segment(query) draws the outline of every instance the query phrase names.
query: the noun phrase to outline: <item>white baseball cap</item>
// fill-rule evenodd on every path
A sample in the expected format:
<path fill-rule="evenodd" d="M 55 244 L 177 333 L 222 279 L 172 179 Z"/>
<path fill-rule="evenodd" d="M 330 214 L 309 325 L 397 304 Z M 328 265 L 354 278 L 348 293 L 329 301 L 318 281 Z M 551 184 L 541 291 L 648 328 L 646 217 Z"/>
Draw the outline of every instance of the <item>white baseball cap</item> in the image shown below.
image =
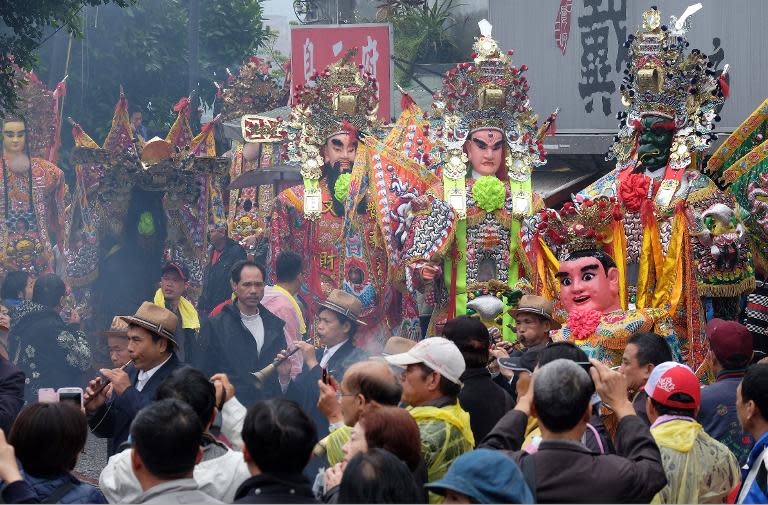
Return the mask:
<path fill-rule="evenodd" d="M 437 372 L 455 384 L 461 385 L 460 377 L 464 372 L 466 367 L 464 359 L 458 347 L 448 339 L 441 337 L 430 337 L 419 342 L 412 348 L 406 352 L 385 357 L 386 361 L 392 365 L 405 366 L 412 364 L 423 363 Z"/>

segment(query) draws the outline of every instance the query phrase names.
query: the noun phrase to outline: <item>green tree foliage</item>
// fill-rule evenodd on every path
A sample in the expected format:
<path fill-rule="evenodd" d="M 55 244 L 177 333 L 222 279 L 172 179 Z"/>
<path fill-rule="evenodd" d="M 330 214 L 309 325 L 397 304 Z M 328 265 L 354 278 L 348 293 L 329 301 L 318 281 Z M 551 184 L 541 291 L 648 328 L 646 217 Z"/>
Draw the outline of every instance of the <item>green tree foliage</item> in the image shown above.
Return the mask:
<path fill-rule="evenodd" d="M 165 135 L 175 115 L 171 108 L 182 97 L 188 94 L 187 26 L 188 20 L 187 2 L 183 0 L 141 0 L 137 5 L 123 9 L 111 6 L 99 8 L 98 19 L 93 9 L 87 13 L 83 39 L 73 44 L 64 114 L 78 121 L 97 141 L 103 140 L 110 125 L 110 120 L 122 84 L 132 110 L 142 109 L 145 126 L 156 133 Z M 207 104 L 212 102 L 217 91 L 212 82 L 225 80 L 227 66 L 235 71 L 243 60 L 255 53 L 267 38 L 268 29 L 263 26 L 260 0 L 215 0 L 201 3 L 200 28 L 199 81 L 198 94 Z M 45 62 L 41 77 L 45 77 L 51 62 Z M 65 132 L 63 139 L 65 146 L 72 140 Z"/>
<path fill-rule="evenodd" d="M 6 111 L 14 111 L 16 103 L 13 63 L 27 70 L 32 70 L 37 60 L 37 50 L 47 27 L 59 28 L 75 35 L 81 34 L 80 11 L 84 5 L 94 6 L 106 4 L 111 2 L 122 7 L 132 4 L 137 0 L 1 0 L 0 8 L 0 117 Z"/>
<path fill-rule="evenodd" d="M 394 32 L 394 53 L 399 60 L 395 77 L 398 83 L 405 86 L 409 83 L 416 63 L 442 63 L 455 61 L 457 47 L 451 36 L 451 31 L 458 22 L 454 14 L 455 9 L 463 5 L 455 0 L 406 0 L 385 0 L 380 3 L 380 17 L 384 20 L 392 23 Z"/>

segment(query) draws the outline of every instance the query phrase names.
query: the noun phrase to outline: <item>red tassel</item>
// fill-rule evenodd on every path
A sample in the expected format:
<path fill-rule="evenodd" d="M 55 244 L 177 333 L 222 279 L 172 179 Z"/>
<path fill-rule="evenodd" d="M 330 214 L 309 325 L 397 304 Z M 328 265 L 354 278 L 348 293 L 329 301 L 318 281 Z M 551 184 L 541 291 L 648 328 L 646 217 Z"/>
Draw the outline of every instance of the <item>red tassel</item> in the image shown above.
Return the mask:
<path fill-rule="evenodd" d="M 183 110 L 190 105 L 190 101 L 188 97 L 184 97 L 179 100 L 179 102 L 174 106 L 173 110 L 178 113 L 179 112 Z"/>
<path fill-rule="evenodd" d="M 729 83 L 728 81 L 727 74 L 723 73 L 718 79 L 720 88 L 723 94 L 723 97 L 727 99 L 729 97 L 730 93 L 729 89 L 730 89 Z"/>
<path fill-rule="evenodd" d="M 401 96 L 400 102 L 401 110 L 404 111 L 410 109 L 411 107 L 415 105 L 415 101 L 413 99 L 408 93 L 402 91 Z"/>
<path fill-rule="evenodd" d="M 550 123 L 550 125 L 548 131 L 548 135 L 551 136 L 555 136 L 557 132 L 556 118 L 554 117 L 553 117 Z"/>
<path fill-rule="evenodd" d="M 342 130 L 346 131 L 350 136 L 351 137 L 355 138 L 359 138 L 359 133 L 356 127 L 348 121 L 345 119 L 342 124 Z"/>

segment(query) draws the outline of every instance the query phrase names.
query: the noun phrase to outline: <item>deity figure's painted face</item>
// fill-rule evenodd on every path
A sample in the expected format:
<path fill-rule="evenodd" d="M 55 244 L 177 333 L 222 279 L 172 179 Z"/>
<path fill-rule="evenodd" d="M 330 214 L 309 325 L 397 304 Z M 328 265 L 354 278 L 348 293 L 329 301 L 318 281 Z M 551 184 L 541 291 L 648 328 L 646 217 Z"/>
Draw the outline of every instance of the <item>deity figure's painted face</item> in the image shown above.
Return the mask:
<path fill-rule="evenodd" d="M 612 267 L 606 272 L 601 262 L 596 257 L 584 257 L 571 260 L 562 261 L 556 276 L 560 283 L 560 298 L 566 311 L 589 311 L 594 310 L 604 313 L 620 309 L 618 268 Z"/>
<path fill-rule="evenodd" d="M 346 133 L 341 133 L 330 137 L 327 141 L 323 149 L 324 162 L 334 167 L 336 162 L 340 162 L 342 172 L 350 169 L 355 159 L 358 143 L 357 139 L 352 137 Z"/>
<path fill-rule="evenodd" d="M 5 154 L 13 156 L 24 153 L 26 138 L 26 126 L 23 121 L 15 120 L 10 120 L 3 123 L 2 133 L 3 137 L 3 150 Z"/>
<path fill-rule="evenodd" d="M 495 175 L 501 166 L 504 154 L 504 136 L 499 130 L 487 128 L 478 130 L 470 134 L 469 138 L 465 144 L 468 158 L 473 169 L 482 176 Z"/>
<path fill-rule="evenodd" d="M 652 171 L 665 167 L 668 161 L 674 132 L 674 122 L 670 119 L 666 117 L 654 115 L 648 115 L 643 117 L 641 122 L 642 126 L 639 138 L 638 153 L 638 161 L 642 161 L 641 170 Z"/>

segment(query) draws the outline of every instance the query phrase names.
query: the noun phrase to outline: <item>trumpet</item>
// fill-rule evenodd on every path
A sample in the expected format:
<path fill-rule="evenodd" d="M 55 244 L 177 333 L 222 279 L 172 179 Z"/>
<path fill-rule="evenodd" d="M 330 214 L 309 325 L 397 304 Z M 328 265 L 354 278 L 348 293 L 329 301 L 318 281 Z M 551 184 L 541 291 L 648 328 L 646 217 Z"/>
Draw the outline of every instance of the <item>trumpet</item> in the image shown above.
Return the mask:
<path fill-rule="evenodd" d="M 264 383 L 271 374 L 274 373 L 278 366 L 285 362 L 291 356 L 301 349 L 297 346 L 282 358 L 274 361 L 259 371 L 255 372 L 251 372 L 255 379 L 257 389 L 263 388 Z"/>

